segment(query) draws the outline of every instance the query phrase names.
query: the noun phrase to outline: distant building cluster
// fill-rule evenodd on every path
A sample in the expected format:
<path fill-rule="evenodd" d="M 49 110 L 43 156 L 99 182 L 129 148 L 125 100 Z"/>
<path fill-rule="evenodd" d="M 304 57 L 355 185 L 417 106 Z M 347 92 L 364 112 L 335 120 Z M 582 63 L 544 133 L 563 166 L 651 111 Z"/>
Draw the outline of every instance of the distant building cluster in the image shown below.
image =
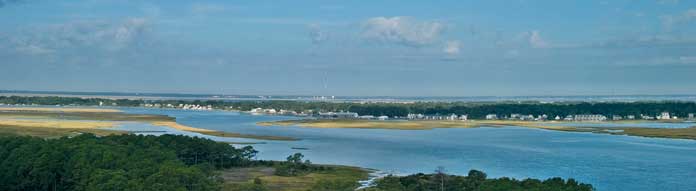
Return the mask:
<path fill-rule="evenodd" d="M 249 112 L 253 114 L 259 114 L 278 115 L 283 115 L 302 116 L 308 116 L 309 114 L 302 112 L 299 113 L 295 111 L 291 110 L 280 109 L 278 110 L 274 109 L 254 108 L 255 109 L 251 109 Z"/>
<path fill-rule="evenodd" d="M 142 107 L 159 108 L 170 108 L 186 110 L 212 110 L 214 106 L 210 105 L 204 106 L 203 105 L 193 104 L 180 104 L 176 105 L 172 104 L 158 104 L 160 103 L 151 104 L 147 103 L 149 104 L 141 104 Z"/>
<path fill-rule="evenodd" d="M 328 119 L 358 119 L 359 117 L 358 113 L 352 112 L 323 112 L 325 113 L 320 112 L 318 116 L 319 118 Z"/>
<path fill-rule="evenodd" d="M 405 119 L 412 120 L 451 120 L 449 121 L 460 120 L 464 121 L 468 120 L 468 115 L 458 115 L 454 114 L 446 115 L 433 115 L 415 114 L 408 114 Z"/>
<path fill-rule="evenodd" d="M 534 116 L 535 115 L 513 114 L 509 116 L 499 116 L 496 114 L 489 114 L 485 116 L 485 120 L 496 120 L 500 119 L 505 120 L 537 121 L 553 120 L 560 121 L 596 121 L 619 120 L 634 120 L 638 119 L 647 120 L 670 120 L 679 119 L 679 117 L 672 115 L 668 112 L 663 112 L 658 115 L 654 116 L 645 115 L 641 114 L 638 118 L 634 115 L 628 115 L 624 116 L 618 115 L 613 115 L 608 117 L 603 115 L 595 114 L 568 115 L 564 117 L 556 116 L 552 118 L 545 114 Z M 690 120 L 696 120 L 693 113 L 689 113 L 687 119 Z"/>

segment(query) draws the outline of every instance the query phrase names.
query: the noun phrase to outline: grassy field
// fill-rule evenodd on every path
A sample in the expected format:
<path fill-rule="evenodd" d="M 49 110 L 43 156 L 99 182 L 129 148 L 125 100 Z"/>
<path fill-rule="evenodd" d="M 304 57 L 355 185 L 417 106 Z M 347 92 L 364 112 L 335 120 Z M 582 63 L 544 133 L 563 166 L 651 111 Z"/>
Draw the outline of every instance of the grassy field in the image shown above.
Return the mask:
<path fill-rule="evenodd" d="M 376 129 L 413 130 L 428 130 L 436 128 L 465 128 L 488 127 L 496 127 L 513 126 L 533 128 L 574 132 L 587 132 L 648 137 L 668 138 L 691 139 L 696 140 L 696 127 L 684 128 L 655 128 L 633 127 L 578 127 L 554 125 L 562 122 L 544 122 L 522 121 L 490 120 L 449 121 L 384 121 L 362 120 L 290 120 L 286 121 L 264 122 L 259 122 L 258 125 L 267 126 L 295 126 L 317 128 L 353 128 Z M 620 121 L 616 123 L 630 123 L 627 121 Z M 662 122 L 678 122 L 676 121 L 659 121 Z M 613 122 L 600 122 L 603 123 L 615 123 Z M 641 121 L 632 121 L 636 123 Z"/>
<path fill-rule="evenodd" d="M 127 134 L 127 132 L 123 131 L 108 130 L 98 129 L 84 129 L 62 128 L 57 128 L 35 127 L 18 126 L 4 125 L 0 125 L 0 135 L 12 135 L 29 136 L 33 136 L 47 138 L 57 138 L 67 136 L 73 136 L 78 135 L 84 133 L 89 133 L 94 134 L 99 136 L 114 135 L 123 134 Z"/>
<path fill-rule="evenodd" d="M 0 125 L 1 131 L 7 134 L 30 135 L 54 137 L 68 135 L 71 131 L 65 129 L 79 129 L 83 132 L 95 132 L 95 134 L 109 134 L 107 129 L 100 129 L 114 127 L 121 122 L 134 122 L 149 123 L 156 126 L 165 126 L 179 130 L 220 137 L 245 138 L 263 140 L 269 140 L 292 141 L 297 139 L 290 137 L 272 136 L 256 135 L 217 131 L 186 126 L 177 123 L 175 118 L 164 115 L 134 114 L 124 113 L 118 110 L 108 109 L 82 108 L 0 108 Z M 113 133 L 123 133 L 120 130 Z"/>
<path fill-rule="evenodd" d="M 223 190 L 230 191 L 244 190 L 254 183 L 254 179 L 258 178 L 268 190 L 279 191 L 304 191 L 312 189 L 317 183 L 338 182 L 348 183 L 347 190 L 355 190 L 355 186 L 351 184 L 368 178 L 370 171 L 356 167 L 336 166 L 329 166 L 332 168 L 323 171 L 310 173 L 302 176 L 288 177 L 274 175 L 275 168 L 271 167 L 262 167 L 240 168 L 230 169 L 220 172 L 225 182 Z"/>
<path fill-rule="evenodd" d="M 5 111 L 18 111 L 39 112 L 70 112 L 89 113 L 93 112 L 96 113 L 117 113 L 122 111 L 114 109 L 92 108 L 65 108 L 61 107 L 51 108 L 26 107 L 0 107 L 0 112 Z"/>

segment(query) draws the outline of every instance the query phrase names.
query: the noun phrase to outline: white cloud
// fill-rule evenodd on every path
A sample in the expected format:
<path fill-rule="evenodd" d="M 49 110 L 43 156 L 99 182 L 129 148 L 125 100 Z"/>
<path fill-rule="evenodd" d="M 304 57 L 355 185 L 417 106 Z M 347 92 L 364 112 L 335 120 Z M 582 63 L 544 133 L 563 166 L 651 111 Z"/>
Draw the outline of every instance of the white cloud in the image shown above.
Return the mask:
<path fill-rule="evenodd" d="M 23 53 L 32 55 L 36 55 L 49 54 L 55 52 L 55 50 L 45 48 L 35 44 L 26 44 L 28 45 L 20 46 L 16 47 L 16 51 Z"/>
<path fill-rule="evenodd" d="M 459 41 L 454 40 L 452 41 L 447 41 L 443 49 L 443 52 L 449 55 L 458 55 L 460 52 L 460 47 L 461 45 Z"/>
<path fill-rule="evenodd" d="M 318 24 L 309 24 L 308 27 L 310 31 L 309 30 L 309 35 L 313 44 L 317 44 L 321 43 L 326 40 L 327 40 L 327 36 L 325 32 L 321 28 Z"/>
<path fill-rule="evenodd" d="M 6 4 L 19 3 L 23 1 L 24 0 L 0 0 L 0 8 L 4 7 Z"/>
<path fill-rule="evenodd" d="M 662 4 L 676 4 L 680 2 L 680 0 L 657 0 L 657 3 Z"/>
<path fill-rule="evenodd" d="M 667 31 L 672 31 L 675 26 L 696 21 L 696 9 L 690 9 L 685 12 L 677 15 L 670 15 L 661 17 L 664 28 Z"/>
<path fill-rule="evenodd" d="M 374 17 L 376 18 L 371 18 L 364 22 L 362 37 L 366 39 L 384 43 L 393 43 L 411 46 L 421 46 L 430 44 L 437 40 L 444 30 L 445 28 L 443 23 L 431 21 L 420 21 L 407 17 Z"/>
<path fill-rule="evenodd" d="M 140 18 L 133 18 L 117 22 L 95 21 L 88 21 L 74 22 L 62 24 L 44 25 L 25 29 L 20 33 L 13 35 L 4 42 L 20 52 L 34 54 L 44 54 L 58 52 L 66 50 L 81 49 L 93 51 L 97 50 L 118 51 L 143 43 L 150 29 L 148 20 Z"/>
<path fill-rule="evenodd" d="M 530 45 L 534 48 L 547 48 L 549 47 L 549 43 L 541 37 L 540 32 L 535 30 L 529 33 L 528 41 Z"/>
<path fill-rule="evenodd" d="M 191 6 L 191 11 L 196 14 L 203 14 L 219 12 L 227 10 L 226 9 L 224 6 L 215 4 L 208 4 L 196 3 L 192 5 Z"/>
<path fill-rule="evenodd" d="M 634 66 L 638 65 L 643 66 L 675 66 L 682 65 L 680 66 L 689 65 L 696 65 L 696 56 L 679 56 L 675 57 L 660 57 L 650 58 L 634 59 L 617 61 L 616 64 L 622 66 Z"/>

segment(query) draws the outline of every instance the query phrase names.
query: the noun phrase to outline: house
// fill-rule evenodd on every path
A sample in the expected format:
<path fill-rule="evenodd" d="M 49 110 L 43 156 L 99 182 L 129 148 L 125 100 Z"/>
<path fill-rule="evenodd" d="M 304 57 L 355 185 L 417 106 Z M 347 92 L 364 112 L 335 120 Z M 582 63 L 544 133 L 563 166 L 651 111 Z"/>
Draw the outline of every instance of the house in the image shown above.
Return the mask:
<path fill-rule="evenodd" d="M 357 118 L 369 120 L 375 119 L 375 116 L 371 115 L 362 115 L 364 116 L 360 116 Z"/>
<path fill-rule="evenodd" d="M 626 115 L 626 119 L 631 120 L 635 120 L 636 119 L 634 115 L 628 115 L 627 117 Z"/>
<path fill-rule="evenodd" d="M 667 119 L 671 119 L 670 114 L 669 112 L 662 112 L 658 117 L 657 115 L 657 119 L 661 119 L 665 120 Z"/>
<path fill-rule="evenodd" d="M 390 118 L 387 116 L 380 116 L 376 118 L 379 120 L 386 120 Z"/>
<path fill-rule="evenodd" d="M 555 120 L 560 120 L 561 119 L 560 116 L 557 115 L 554 119 Z"/>
<path fill-rule="evenodd" d="M 485 119 L 488 120 L 496 120 L 498 119 L 497 114 L 489 114 L 485 116 Z"/>
<path fill-rule="evenodd" d="M 619 115 L 613 115 L 612 118 L 612 120 L 621 120 L 624 118 Z"/>
<path fill-rule="evenodd" d="M 694 119 L 694 114 L 693 113 L 689 113 L 688 115 L 688 119 L 690 120 L 694 120 L 695 118 Z"/>
<path fill-rule="evenodd" d="M 423 119 L 426 117 L 422 114 L 408 114 L 407 117 L 407 119 L 412 120 L 416 120 Z"/>
<path fill-rule="evenodd" d="M 607 117 L 606 117 L 602 115 L 575 115 L 574 120 L 577 121 L 602 121 L 607 120 Z"/>
<path fill-rule="evenodd" d="M 458 116 L 456 114 L 452 114 L 449 116 L 445 118 L 448 120 L 449 120 L 453 121 L 458 119 Z"/>
<path fill-rule="evenodd" d="M 460 115 L 459 120 L 466 121 L 468 120 L 468 115 Z"/>
<path fill-rule="evenodd" d="M 518 120 L 522 119 L 523 116 L 520 114 L 511 114 L 509 118 L 509 119 L 514 120 Z"/>
<path fill-rule="evenodd" d="M 653 120 L 656 118 L 651 116 L 641 114 L 641 119 L 646 120 Z"/>
<path fill-rule="evenodd" d="M 320 118 L 333 119 L 351 119 L 358 118 L 358 113 L 352 112 L 329 112 L 321 113 L 320 111 L 319 116 Z"/>

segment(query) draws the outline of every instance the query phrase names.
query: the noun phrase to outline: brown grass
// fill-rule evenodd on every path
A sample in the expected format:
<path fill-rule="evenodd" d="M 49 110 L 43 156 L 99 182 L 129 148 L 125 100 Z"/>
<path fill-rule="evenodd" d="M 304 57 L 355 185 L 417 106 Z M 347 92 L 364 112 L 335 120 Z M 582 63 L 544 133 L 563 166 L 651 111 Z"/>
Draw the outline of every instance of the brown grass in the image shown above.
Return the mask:
<path fill-rule="evenodd" d="M 667 138 L 690 139 L 696 140 L 696 127 L 686 128 L 656 128 L 630 127 L 583 127 L 563 126 L 553 125 L 560 122 L 517 121 L 495 120 L 445 121 L 383 121 L 361 120 L 290 120 L 286 121 L 261 122 L 257 125 L 266 126 L 295 126 L 315 128 L 354 128 L 377 129 L 412 130 L 428 130 L 436 128 L 465 128 L 488 127 L 494 127 L 513 126 L 573 132 L 588 132 L 621 135 Z M 612 122 L 589 122 L 592 123 L 614 123 Z M 610 130 L 622 130 L 622 132 L 615 132 Z M 674 121 L 659 121 L 662 122 L 676 122 Z M 625 120 L 619 123 L 627 123 Z M 633 121 L 636 122 L 647 122 L 645 121 Z"/>
<path fill-rule="evenodd" d="M 0 111 L 12 111 L 33 112 L 93 112 L 104 113 L 106 112 L 111 113 L 122 112 L 122 111 L 114 109 L 89 108 L 61 108 L 63 107 L 55 108 L 49 108 L 29 107 L 1 107 Z"/>
<path fill-rule="evenodd" d="M 361 168 L 342 166 L 330 166 L 331 170 L 310 173 L 302 176 L 287 177 L 274 175 L 275 169 L 272 167 L 262 167 L 240 168 L 229 169 L 221 172 L 221 175 L 225 181 L 225 185 L 223 186 L 223 190 L 232 190 L 240 184 L 252 184 L 255 178 L 259 178 L 269 190 L 278 191 L 303 191 L 310 190 L 317 183 L 321 181 L 333 181 L 337 180 L 355 182 L 362 180 L 366 180 L 368 178 L 370 171 Z"/>

